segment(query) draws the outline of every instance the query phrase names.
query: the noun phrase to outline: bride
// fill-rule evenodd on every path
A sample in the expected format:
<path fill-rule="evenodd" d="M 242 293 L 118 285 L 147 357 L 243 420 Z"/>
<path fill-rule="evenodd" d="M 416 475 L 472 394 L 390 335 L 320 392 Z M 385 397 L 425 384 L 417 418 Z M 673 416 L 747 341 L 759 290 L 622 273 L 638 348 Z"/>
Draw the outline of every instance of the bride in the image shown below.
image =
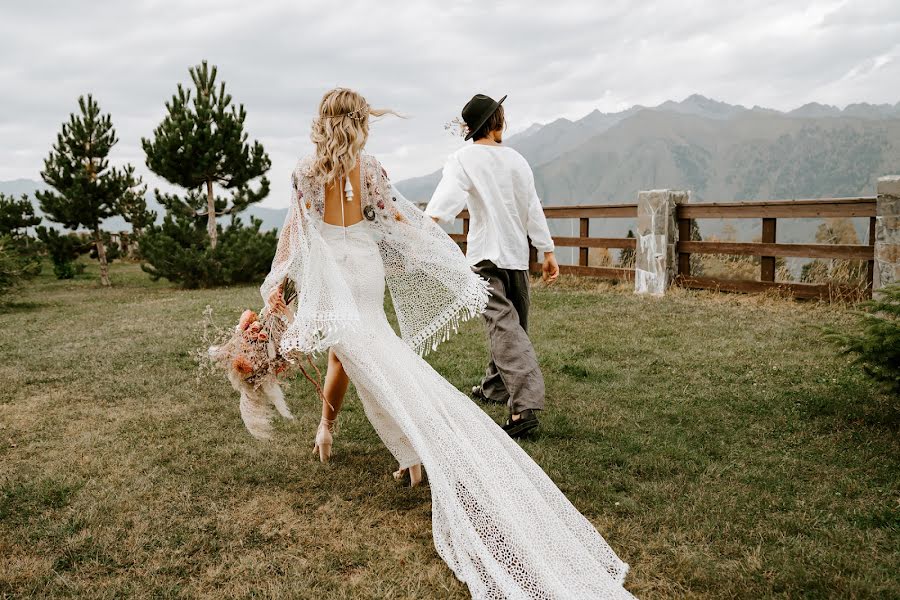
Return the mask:
<path fill-rule="evenodd" d="M 421 356 L 449 337 L 460 322 L 483 311 L 489 291 L 484 281 L 472 272 L 456 244 L 431 220 L 394 190 L 377 158 L 362 152 L 368 137 L 369 118 L 390 112 L 373 109 L 359 93 L 340 88 L 325 93 L 311 131 L 316 153 L 300 160 L 293 174 L 293 195 L 271 270 L 261 289 L 268 310 L 282 315 L 290 322 L 279 348 L 285 356 L 329 351 L 354 384 L 370 422 L 400 466 L 397 476 L 409 472 L 411 486 L 419 483 L 423 464 L 431 489 L 433 538 L 437 552 L 476 599 L 533 599 L 632 598 L 622 586 L 628 567 L 531 458 L 469 398 L 444 380 Z M 325 405 L 315 444 L 324 461 L 330 451 L 337 405 Z M 395 334 L 384 312 L 385 286 L 390 290 L 402 338 Z M 285 306 L 281 286 L 287 276 L 298 290 L 297 305 Z M 331 397 L 341 397 L 344 386 L 331 380 Z"/>

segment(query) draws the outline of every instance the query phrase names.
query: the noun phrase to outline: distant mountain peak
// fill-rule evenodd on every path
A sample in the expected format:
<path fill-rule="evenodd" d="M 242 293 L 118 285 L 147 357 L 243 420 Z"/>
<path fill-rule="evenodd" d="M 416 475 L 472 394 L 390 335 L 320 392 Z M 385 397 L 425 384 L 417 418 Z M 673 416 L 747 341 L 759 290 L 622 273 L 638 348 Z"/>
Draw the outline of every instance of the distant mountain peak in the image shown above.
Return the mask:
<path fill-rule="evenodd" d="M 739 105 L 733 105 L 695 93 L 679 102 L 669 100 L 657 106 L 653 110 L 690 114 L 697 116 L 714 119 L 729 119 L 747 111 L 746 107 Z"/>
<path fill-rule="evenodd" d="M 684 99 L 680 104 L 685 105 L 691 105 L 715 107 L 733 106 L 725 102 L 709 98 L 701 94 L 695 93 Z"/>
<path fill-rule="evenodd" d="M 526 137 L 535 133 L 543 128 L 545 124 L 539 123 L 533 123 L 527 128 L 523 131 L 516 135 L 520 135 Z"/>
<path fill-rule="evenodd" d="M 837 107 L 832 105 L 823 104 L 816 102 L 810 102 L 798 108 L 788 112 L 788 115 L 797 117 L 816 118 L 832 116 L 840 116 L 842 110 Z"/>
<path fill-rule="evenodd" d="M 795 110 L 800 110 L 806 108 L 812 108 L 833 110 L 841 111 L 837 106 L 833 105 L 816 102 L 810 102 L 806 104 Z"/>

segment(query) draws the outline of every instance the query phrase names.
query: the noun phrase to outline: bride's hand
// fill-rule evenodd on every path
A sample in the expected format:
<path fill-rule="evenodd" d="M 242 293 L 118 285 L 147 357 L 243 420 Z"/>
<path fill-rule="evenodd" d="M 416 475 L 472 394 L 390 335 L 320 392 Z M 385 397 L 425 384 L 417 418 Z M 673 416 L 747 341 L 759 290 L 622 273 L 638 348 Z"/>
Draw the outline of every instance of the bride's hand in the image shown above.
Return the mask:
<path fill-rule="evenodd" d="M 268 307 L 270 312 L 274 314 L 280 314 L 285 313 L 287 308 L 282 293 L 282 286 L 280 285 L 275 288 L 269 296 L 267 302 Z"/>

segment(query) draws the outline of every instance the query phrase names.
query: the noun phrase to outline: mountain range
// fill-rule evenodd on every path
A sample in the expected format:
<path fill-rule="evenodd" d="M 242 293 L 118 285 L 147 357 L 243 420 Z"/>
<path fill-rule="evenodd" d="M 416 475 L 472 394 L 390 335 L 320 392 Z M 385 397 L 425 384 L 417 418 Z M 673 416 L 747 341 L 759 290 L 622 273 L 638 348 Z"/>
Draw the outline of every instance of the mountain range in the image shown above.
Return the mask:
<path fill-rule="evenodd" d="M 842 109 L 813 102 L 787 112 L 756 106 L 749 108 L 694 95 L 679 102 L 668 101 L 654 107 L 635 106 L 619 112 L 605 113 L 596 110 L 577 120 L 560 119 L 544 124 L 534 124 L 504 142 L 522 154 L 533 167 L 538 193 L 546 206 L 635 202 L 639 190 L 662 188 L 691 189 L 693 202 L 873 195 L 878 176 L 900 172 L 900 104 L 852 104 Z M 396 186 L 411 200 L 422 203 L 430 198 L 440 178 L 439 169 L 427 175 L 399 182 Z M 778 242 L 811 242 L 818 220 L 799 219 L 779 223 Z M 591 220 L 591 235 L 620 237 L 633 225 L 625 220 Z M 242 215 L 261 218 L 265 229 L 281 227 L 286 210 L 252 206 Z M 31 195 L 44 184 L 22 179 L 0 183 L 0 193 Z M 737 223 L 738 239 L 751 239 L 758 231 L 757 219 Z M 703 236 L 720 234 L 724 226 L 721 222 L 700 221 Z M 573 226 L 570 221 L 550 223 L 555 234 L 573 235 Z M 104 226 L 110 230 L 128 229 L 122 219 L 110 219 Z M 861 240 L 865 238 L 866 222 L 855 223 Z M 162 216 L 163 212 L 149 194 L 148 204 Z"/>
<path fill-rule="evenodd" d="M 691 190 L 693 202 L 832 197 L 874 195 L 877 177 L 900 172 L 900 104 L 851 104 L 844 109 L 812 102 L 787 113 L 757 106 L 747 108 L 693 95 L 680 102 L 668 101 L 655 107 L 636 106 L 614 114 L 595 111 L 578 120 L 559 119 L 546 124 L 535 124 L 503 141 L 526 157 L 534 171 L 536 188 L 545 206 L 635 202 L 639 190 L 666 188 Z M 779 223 L 778 242 L 811 242 L 820 221 L 812 219 L 796 219 Z M 438 170 L 427 175 L 399 182 L 396 186 L 409 198 L 419 202 L 429 199 L 442 175 Z M 618 220 L 591 221 L 591 235 L 622 237 L 632 223 Z M 739 239 L 748 241 L 760 233 L 758 220 L 744 220 L 731 226 Z M 725 223 L 705 220 L 699 222 L 701 235 L 722 235 Z M 574 235 L 573 221 L 550 222 L 554 234 Z M 862 241 L 867 224 L 861 219 L 854 224 Z"/>
<path fill-rule="evenodd" d="M 547 206 L 612 202 L 633 202 L 639 190 L 665 187 L 692 190 L 694 201 L 731 201 L 745 199 L 785 198 L 872 194 L 876 177 L 900 169 L 900 138 L 896 136 L 900 120 L 900 104 L 852 104 L 843 109 L 814 102 L 788 112 L 759 107 L 748 108 L 693 95 L 680 102 L 669 101 L 652 108 L 636 106 L 620 112 L 606 114 L 596 110 L 578 120 L 559 119 L 547 124 L 536 124 L 503 142 L 521 153 L 532 165 L 539 194 Z M 426 202 L 440 179 L 440 170 L 396 184 L 408 198 Z"/>

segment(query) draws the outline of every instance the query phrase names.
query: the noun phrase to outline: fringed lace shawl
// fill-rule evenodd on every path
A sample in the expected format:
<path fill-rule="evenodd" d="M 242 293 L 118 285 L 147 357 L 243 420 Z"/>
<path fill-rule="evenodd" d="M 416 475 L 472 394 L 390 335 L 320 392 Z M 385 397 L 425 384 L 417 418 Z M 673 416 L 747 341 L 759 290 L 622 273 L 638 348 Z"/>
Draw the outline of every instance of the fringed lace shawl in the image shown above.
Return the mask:
<path fill-rule="evenodd" d="M 421 355 L 427 354 L 456 331 L 459 323 L 483 312 L 489 295 L 487 282 L 473 272 L 460 249 L 439 226 L 400 194 L 391 184 L 385 171 L 375 157 L 362 155 L 360 164 L 361 200 L 364 217 L 374 231 L 385 269 L 385 277 L 404 341 Z M 292 197 L 271 270 L 261 287 L 262 298 L 267 302 L 272 291 L 288 276 L 295 283 L 298 294 L 293 318 L 280 343 L 280 351 L 287 356 L 295 352 L 314 355 L 340 342 L 343 331 L 360 326 L 360 314 L 351 293 L 351 288 L 337 267 L 336 258 L 320 232 L 324 210 L 324 187 L 311 177 L 312 156 L 300 160 L 292 175 Z"/>

